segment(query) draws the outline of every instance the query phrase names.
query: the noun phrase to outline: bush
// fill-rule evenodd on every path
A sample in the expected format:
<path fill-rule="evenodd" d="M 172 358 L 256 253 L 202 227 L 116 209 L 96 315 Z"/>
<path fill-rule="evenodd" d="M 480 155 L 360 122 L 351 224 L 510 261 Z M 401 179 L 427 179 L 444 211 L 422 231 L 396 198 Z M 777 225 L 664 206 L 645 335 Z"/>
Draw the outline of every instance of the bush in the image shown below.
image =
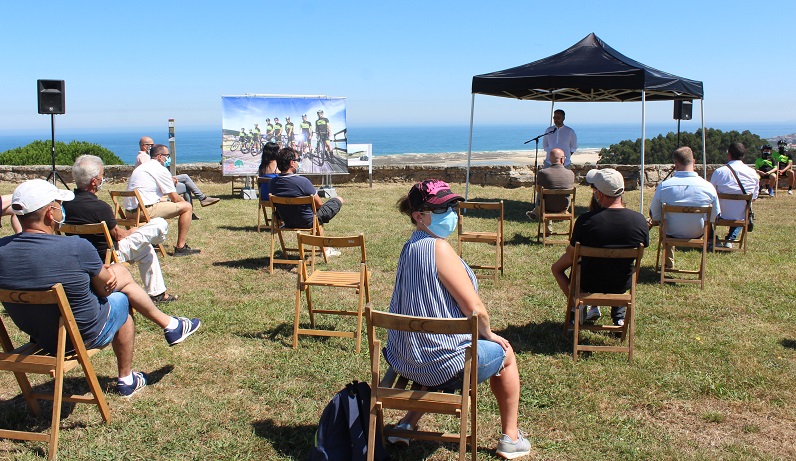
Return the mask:
<path fill-rule="evenodd" d="M 706 133 L 707 164 L 722 164 L 727 162 L 727 148 L 731 142 L 742 142 L 747 148 L 746 162 L 753 162 L 759 149 L 767 141 L 747 130 L 740 133 L 734 130 L 725 133 L 717 129 L 707 128 Z M 639 137 L 636 141 L 626 140 L 606 148 L 601 149 L 598 164 L 611 164 L 632 165 L 640 163 L 641 141 Z M 672 162 L 672 153 L 677 147 L 677 133 L 670 132 L 665 136 L 660 135 L 645 142 L 645 164 L 668 164 Z M 692 148 L 697 163 L 702 163 L 702 130 L 698 129 L 694 133 L 680 132 L 680 146 L 688 146 Z"/>
<path fill-rule="evenodd" d="M 62 142 L 55 142 L 56 160 L 56 165 L 72 166 L 77 157 L 84 154 L 90 154 L 100 157 L 106 165 L 112 165 L 125 164 L 121 159 L 108 149 L 96 144 L 80 141 L 72 141 L 67 144 Z M 51 141 L 37 140 L 27 145 L 8 150 L 0 154 L 0 164 L 11 165 L 48 165 L 52 164 Z"/>

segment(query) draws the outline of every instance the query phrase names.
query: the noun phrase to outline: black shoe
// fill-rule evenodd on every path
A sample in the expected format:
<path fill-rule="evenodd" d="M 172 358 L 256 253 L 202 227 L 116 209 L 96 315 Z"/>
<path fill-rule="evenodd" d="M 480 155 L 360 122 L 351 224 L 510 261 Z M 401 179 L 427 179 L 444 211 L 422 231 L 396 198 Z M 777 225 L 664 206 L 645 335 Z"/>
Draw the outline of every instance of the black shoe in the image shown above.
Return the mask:
<path fill-rule="evenodd" d="M 179 248 L 175 246 L 173 256 L 185 256 L 190 255 L 197 254 L 201 252 L 202 251 L 198 249 L 194 249 L 185 244 L 183 247 Z"/>
<path fill-rule="evenodd" d="M 200 220 L 200 218 L 194 213 L 192 213 L 192 220 Z"/>

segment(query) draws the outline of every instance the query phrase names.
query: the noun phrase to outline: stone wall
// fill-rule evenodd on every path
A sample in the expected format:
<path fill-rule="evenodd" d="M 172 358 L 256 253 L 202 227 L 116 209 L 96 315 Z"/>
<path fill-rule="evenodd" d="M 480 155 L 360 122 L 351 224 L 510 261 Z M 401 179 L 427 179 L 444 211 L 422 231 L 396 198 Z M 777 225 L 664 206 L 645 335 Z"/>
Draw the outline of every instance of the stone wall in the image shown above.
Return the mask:
<path fill-rule="evenodd" d="M 432 177 L 453 183 L 464 183 L 466 178 L 466 167 L 427 166 L 381 166 L 373 168 L 373 182 L 414 182 Z M 534 182 L 533 168 L 529 166 L 479 166 L 471 167 L 471 184 L 513 188 L 522 187 L 531 187 Z M 46 178 L 51 170 L 51 166 L 18 166 L 0 165 L 0 181 L 17 184 L 27 179 Z M 222 176 L 220 164 L 181 164 L 176 172 L 189 175 L 197 182 L 231 183 L 231 178 Z M 638 190 L 639 180 L 639 167 L 632 165 L 600 165 L 600 167 L 613 167 L 622 173 L 626 182 L 626 190 Z M 112 165 L 106 167 L 106 182 L 113 184 L 124 184 L 132 171 L 133 165 Z M 645 186 L 654 187 L 668 174 L 672 165 L 645 165 Z M 334 184 L 368 182 L 367 167 L 351 167 L 347 175 L 335 175 L 332 180 Z M 586 173 L 596 165 L 572 165 L 577 180 L 583 184 Z M 58 174 L 68 183 L 73 183 L 70 167 L 57 167 Z M 708 177 L 721 165 L 707 165 Z M 701 176 L 702 166 L 698 165 L 697 170 Z"/>

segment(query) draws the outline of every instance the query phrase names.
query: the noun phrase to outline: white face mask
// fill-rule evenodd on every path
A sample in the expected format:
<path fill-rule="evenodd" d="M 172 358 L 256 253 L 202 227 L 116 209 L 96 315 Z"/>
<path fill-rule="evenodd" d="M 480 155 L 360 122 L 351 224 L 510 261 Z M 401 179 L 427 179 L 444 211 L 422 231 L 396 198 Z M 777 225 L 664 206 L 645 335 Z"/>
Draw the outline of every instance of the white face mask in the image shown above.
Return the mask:
<path fill-rule="evenodd" d="M 97 187 L 97 191 L 101 191 L 103 186 L 105 182 L 105 177 L 103 176 L 100 183 Z"/>

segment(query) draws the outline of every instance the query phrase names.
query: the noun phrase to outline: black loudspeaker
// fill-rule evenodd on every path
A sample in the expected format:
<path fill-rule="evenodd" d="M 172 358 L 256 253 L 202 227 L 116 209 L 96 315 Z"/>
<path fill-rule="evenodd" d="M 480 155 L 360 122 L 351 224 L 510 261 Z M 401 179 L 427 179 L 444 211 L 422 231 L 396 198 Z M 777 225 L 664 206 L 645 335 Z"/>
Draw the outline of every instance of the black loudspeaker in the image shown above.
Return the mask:
<path fill-rule="evenodd" d="M 678 120 L 692 120 L 692 108 L 693 104 L 691 100 L 674 100 L 674 110 L 673 119 Z"/>
<path fill-rule="evenodd" d="M 64 80 L 37 80 L 38 110 L 38 114 L 65 114 L 65 84 Z"/>

